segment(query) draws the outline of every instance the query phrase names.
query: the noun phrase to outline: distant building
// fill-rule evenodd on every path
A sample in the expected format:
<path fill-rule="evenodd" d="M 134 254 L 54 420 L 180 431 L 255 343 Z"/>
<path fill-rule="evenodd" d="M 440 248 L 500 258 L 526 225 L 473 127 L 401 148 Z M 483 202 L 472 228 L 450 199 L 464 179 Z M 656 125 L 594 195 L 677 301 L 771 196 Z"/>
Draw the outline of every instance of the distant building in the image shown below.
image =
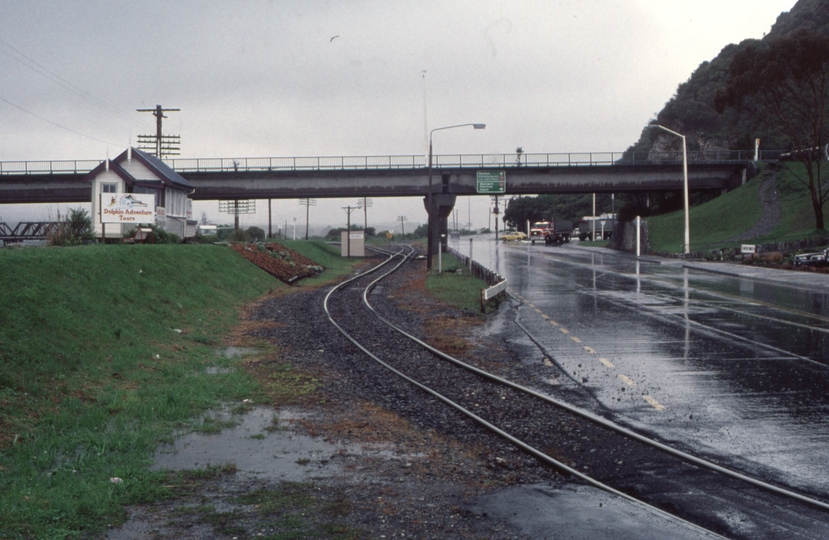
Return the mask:
<path fill-rule="evenodd" d="M 153 225 L 184 238 L 195 236 L 197 223 L 192 217 L 192 200 L 187 196 L 193 193 L 194 187 L 162 160 L 131 147 L 115 158 L 104 162 L 90 172 L 83 180 L 91 184 L 92 218 L 96 237 L 120 238 L 127 232 L 141 225 Z"/>

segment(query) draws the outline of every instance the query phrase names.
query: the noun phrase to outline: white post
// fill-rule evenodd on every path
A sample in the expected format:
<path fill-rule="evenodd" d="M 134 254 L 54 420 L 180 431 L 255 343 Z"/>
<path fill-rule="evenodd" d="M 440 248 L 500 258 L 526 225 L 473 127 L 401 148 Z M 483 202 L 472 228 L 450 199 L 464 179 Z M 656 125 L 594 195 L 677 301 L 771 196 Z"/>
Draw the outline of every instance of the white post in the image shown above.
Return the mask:
<path fill-rule="evenodd" d="M 684 254 L 687 255 L 690 253 L 690 242 L 689 209 L 689 192 L 688 177 L 687 150 L 686 139 L 684 135 L 682 137 L 683 153 L 683 166 L 684 188 L 684 211 L 685 215 L 684 232 L 684 237 L 685 245 Z"/>
<path fill-rule="evenodd" d="M 641 223 L 641 219 L 638 215 L 635 220 L 636 224 L 636 256 L 639 257 L 641 252 L 640 251 L 640 237 Z"/>
<path fill-rule="evenodd" d="M 596 228 L 596 196 L 593 192 L 592 199 L 592 225 L 591 242 L 596 240 L 595 236 Z"/>
<path fill-rule="evenodd" d="M 469 245 L 469 267 L 470 273 L 472 270 L 472 266 L 473 246 L 473 240 L 471 237 L 469 240 L 470 244 Z"/>
<path fill-rule="evenodd" d="M 439 251 L 439 255 L 438 260 L 439 258 L 439 264 L 438 273 L 441 274 L 442 272 L 442 247 L 437 251 Z M 441 246 L 442 244 L 442 239 L 446 236 L 443 234 L 440 235 L 441 239 Z"/>
<path fill-rule="evenodd" d="M 684 203 L 685 222 L 684 227 L 684 247 L 683 251 L 686 256 L 690 253 L 689 210 L 689 193 L 688 178 L 687 155 L 686 137 L 683 135 L 658 124 L 654 126 L 681 138 L 683 151 L 683 181 Z"/>

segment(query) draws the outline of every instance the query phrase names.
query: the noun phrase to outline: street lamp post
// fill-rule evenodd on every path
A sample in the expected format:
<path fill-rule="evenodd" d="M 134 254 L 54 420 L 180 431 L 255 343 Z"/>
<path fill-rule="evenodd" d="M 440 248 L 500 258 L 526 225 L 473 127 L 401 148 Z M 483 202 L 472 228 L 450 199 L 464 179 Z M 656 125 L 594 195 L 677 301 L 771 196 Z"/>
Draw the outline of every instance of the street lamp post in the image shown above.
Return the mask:
<path fill-rule="evenodd" d="M 432 174 L 433 152 L 432 136 L 435 131 L 471 126 L 475 129 L 485 129 L 486 125 L 481 123 L 465 123 L 463 124 L 447 126 L 432 129 L 429 134 L 428 180 L 427 205 L 427 218 L 428 222 L 427 229 L 428 233 L 427 244 L 427 271 L 432 269 L 432 261 L 434 230 L 437 224 L 436 220 L 432 219 L 433 202 L 432 189 Z"/>
<path fill-rule="evenodd" d="M 684 203 L 684 217 L 685 221 L 684 226 L 684 254 L 687 255 L 690 253 L 689 208 L 689 192 L 688 179 L 687 154 L 686 137 L 683 135 L 658 124 L 654 126 L 681 138 L 682 142 L 683 158 L 683 181 Z"/>

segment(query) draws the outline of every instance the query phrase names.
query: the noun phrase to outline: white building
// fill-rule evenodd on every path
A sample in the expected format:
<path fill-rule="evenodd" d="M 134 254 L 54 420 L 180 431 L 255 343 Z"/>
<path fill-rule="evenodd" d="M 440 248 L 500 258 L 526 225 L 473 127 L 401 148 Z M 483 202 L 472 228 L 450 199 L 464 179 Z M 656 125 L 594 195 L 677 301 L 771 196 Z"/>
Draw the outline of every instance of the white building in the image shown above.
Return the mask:
<path fill-rule="evenodd" d="M 130 148 L 112 160 L 104 161 L 83 179 L 91 184 L 92 217 L 96 238 L 120 238 L 128 231 L 142 225 L 153 225 L 184 238 L 195 236 L 197 222 L 192 219 L 192 200 L 187 197 L 195 191 L 192 185 L 161 160 L 134 148 Z"/>

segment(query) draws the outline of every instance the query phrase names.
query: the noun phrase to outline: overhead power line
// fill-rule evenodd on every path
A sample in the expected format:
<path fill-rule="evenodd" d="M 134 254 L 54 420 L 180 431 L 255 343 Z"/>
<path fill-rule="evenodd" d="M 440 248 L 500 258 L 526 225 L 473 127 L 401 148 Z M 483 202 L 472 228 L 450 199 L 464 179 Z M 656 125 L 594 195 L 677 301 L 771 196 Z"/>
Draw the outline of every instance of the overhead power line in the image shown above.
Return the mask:
<path fill-rule="evenodd" d="M 124 145 L 107 141 L 90 136 L 56 123 L 26 109 L 0 96 L 0 100 L 24 112 L 50 124 L 57 127 L 75 134 L 89 139 L 118 147 L 124 147 Z"/>
<path fill-rule="evenodd" d="M 105 103 L 104 101 L 60 76 L 34 60 L 15 47 L 4 40 L 0 39 L 0 51 L 35 72 L 63 88 L 121 118 L 138 126 L 143 126 L 143 123 L 136 118 L 129 115 Z"/>

